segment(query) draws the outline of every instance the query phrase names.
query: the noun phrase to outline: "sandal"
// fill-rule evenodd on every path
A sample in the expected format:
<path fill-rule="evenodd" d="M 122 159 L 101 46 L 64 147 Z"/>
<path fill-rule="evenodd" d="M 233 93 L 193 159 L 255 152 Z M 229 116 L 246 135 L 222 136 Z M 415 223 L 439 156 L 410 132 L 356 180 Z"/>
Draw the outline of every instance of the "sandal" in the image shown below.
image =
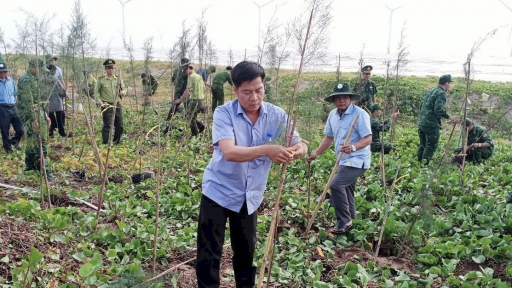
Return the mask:
<path fill-rule="evenodd" d="M 336 228 L 331 229 L 330 233 L 338 235 L 347 233 L 352 230 L 353 227 L 351 223 L 350 225 L 346 225 L 344 228 L 340 229 L 336 227 Z"/>

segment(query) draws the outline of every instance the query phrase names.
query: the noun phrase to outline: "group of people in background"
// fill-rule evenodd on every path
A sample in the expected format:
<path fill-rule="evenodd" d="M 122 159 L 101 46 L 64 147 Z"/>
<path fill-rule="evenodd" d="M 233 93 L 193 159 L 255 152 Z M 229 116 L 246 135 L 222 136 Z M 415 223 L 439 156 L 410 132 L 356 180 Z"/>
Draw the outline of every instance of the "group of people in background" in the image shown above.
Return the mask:
<path fill-rule="evenodd" d="M 285 135 L 289 116 L 283 109 L 264 101 L 267 78 L 263 67 L 256 62 L 246 61 L 218 70 L 213 66 L 195 71 L 188 58 L 182 58 L 172 75 L 174 94 L 167 120 L 171 120 L 182 103 L 193 137 L 203 132 L 205 125 L 198 120 L 198 113 L 204 111 L 205 89 L 211 88 L 213 117 L 212 132 L 213 155 L 204 173 L 197 234 L 197 275 L 199 287 L 218 287 L 220 262 L 226 225 L 229 220 L 235 279 L 238 287 L 254 287 L 256 269 L 253 264 L 256 241 L 257 211 L 262 201 L 271 164 L 291 162 L 307 155 L 308 148 L 297 132 L 292 131 L 291 148 L 275 144 L 273 140 Z M 400 115 L 398 109 L 392 112 L 390 119 L 383 120 L 381 116 L 383 108 L 376 100 L 377 86 L 370 78 L 373 67 L 368 65 L 361 68 L 361 77 L 352 90 L 348 83 L 337 83 L 325 101 L 336 107 L 330 112 L 324 128 L 324 136 L 318 147 L 309 154 L 307 161 L 312 162 L 333 144 L 337 156 L 341 153 L 338 172 L 330 185 L 329 201 L 335 212 L 337 225 L 327 230 L 333 234 L 346 234 L 353 228 L 352 220 L 356 219 L 355 190 L 357 181 L 371 165 L 371 152 L 391 153 L 393 144 L 380 141 L 380 133 L 388 130 Z M 55 129 L 64 137 L 73 135 L 65 133 L 63 101 L 66 95 L 61 69 L 56 65 L 57 57 L 48 56 L 48 67 L 42 59 L 29 61 L 29 68 L 16 84 L 7 74 L 7 64 L 0 56 L 0 124 L 4 149 L 10 153 L 26 132 L 27 136 L 25 155 L 26 170 L 40 170 L 41 157 L 38 142 L 42 141 L 44 157 L 47 152 L 45 136 L 52 137 Z M 124 82 L 115 72 L 116 62 L 112 59 L 106 59 L 103 64 L 105 73 L 96 80 L 86 71 L 82 71 L 86 79 L 83 92 L 101 107 L 103 120 L 102 142 L 119 144 L 123 133 L 123 113 L 120 101 L 128 92 Z M 419 143 L 417 157 L 423 164 L 428 165 L 437 149 L 441 126 L 441 117 L 460 123 L 460 117 L 450 115 L 445 111 L 446 95 L 452 82 L 450 74 L 439 77 L 439 85 L 426 93 L 420 105 L 418 124 Z M 454 152 L 478 165 L 493 155 L 494 144 L 486 129 L 466 119 L 467 144 Z M 158 80 L 150 73 L 141 73 L 143 92 L 149 96 L 154 95 L 158 87 Z M 224 102 L 224 86 L 227 81 L 232 86 L 236 100 Z M 41 103 L 37 102 L 36 88 L 41 88 Z M 48 121 L 49 131 L 44 131 L 40 121 Z M 15 132 L 14 137 L 8 138 L 11 124 Z M 51 177 L 51 172 L 45 160 L 47 174 Z"/>

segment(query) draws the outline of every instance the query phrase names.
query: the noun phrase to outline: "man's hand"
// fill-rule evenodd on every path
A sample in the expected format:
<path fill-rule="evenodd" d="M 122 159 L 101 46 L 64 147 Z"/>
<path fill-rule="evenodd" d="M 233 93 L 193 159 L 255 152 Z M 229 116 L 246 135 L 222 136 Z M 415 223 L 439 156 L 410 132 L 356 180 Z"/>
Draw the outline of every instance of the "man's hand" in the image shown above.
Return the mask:
<path fill-rule="evenodd" d="M 449 119 L 450 121 L 458 123 L 460 122 L 460 117 L 458 116 L 450 116 Z"/>
<path fill-rule="evenodd" d="M 96 103 L 96 105 L 99 107 L 101 107 L 105 104 L 100 100 L 99 99 Z"/>
<path fill-rule="evenodd" d="M 317 159 L 318 155 L 316 154 L 316 150 L 315 152 L 311 153 L 307 159 L 308 164 L 309 164 L 313 161 Z"/>
<path fill-rule="evenodd" d="M 177 99 L 172 102 L 174 103 L 172 104 L 177 105 L 181 103 L 181 100 L 179 99 Z"/>
<path fill-rule="evenodd" d="M 290 161 L 290 158 L 292 158 L 292 154 L 285 147 L 277 145 L 268 145 L 267 149 L 266 156 L 270 159 L 275 163 L 282 163 Z"/>
<path fill-rule="evenodd" d="M 393 113 L 391 117 L 393 120 L 397 119 L 401 114 L 399 111 L 394 113 Z"/>
<path fill-rule="evenodd" d="M 31 124 L 32 130 L 37 133 L 39 132 L 39 126 L 37 120 L 34 120 Z"/>
<path fill-rule="evenodd" d="M 346 154 L 351 154 L 352 150 L 352 146 L 351 148 L 352 145 L 348 144 L 349 145 L 342 145 L 340 149 L 340 152 L 342 152 Z"/>
<path fill-rule="evenodd" d="M 46 121 L 49 126 L 51 124 L 51 120 L 47 115 L 46 117 Z"/>

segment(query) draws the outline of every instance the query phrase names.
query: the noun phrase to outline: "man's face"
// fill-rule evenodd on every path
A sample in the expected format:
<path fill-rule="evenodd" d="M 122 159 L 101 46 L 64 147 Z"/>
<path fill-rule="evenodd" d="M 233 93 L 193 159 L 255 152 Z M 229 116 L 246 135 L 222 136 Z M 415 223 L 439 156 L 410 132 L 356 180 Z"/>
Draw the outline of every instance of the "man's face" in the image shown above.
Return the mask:
<path fill-rule="evenodd" d="M 351 96 L 349 95 L 336 95 L 338 96 L 334 96 L 334 103 L 337 108 L 342 111 L 346 110 L 350 105 L 351 103 Z"/>
<path fill-rule="evenodd" d="M 145 81 L 149 78 L 147 76 L 143 76 L 142 79 L 143 80 Z"/>
<path fill-rule="evenodd" d="M 115 66 L 105 66 L 105 69 L 108 76 L 112 76 L 113 75 L 115 70 Z"/>
<path fill-rule="evenodd" d="M 54 76 L 56 74 L 56 70 L 53 70 L 53 68 L 50 72 L 50 74 Z"/>
<path fill-rule="evenodd" d="M 184 68 L 183 73 L 188 76 L 191 75 L 193 70 L 188 68 Z"/>
<path fill-rule="evenodd" d="M 380 110 L 374 110 L 376 111 L 372 112 L 373 115 L 377 117 L 380 117 L 382 113 L 383 112 L 379 109 Z"/>
<path fill-rule="evenodd" d="M 471 125 L 465 127 L 465 129 L 468 133 L 472 131 L 474 129 L 474 125 L 473 124 L 469 124 Z"/>
<path fill-rule="evenodd" d="M 446 82 L 445 84 L 441 85 L 445 91 L 449 91 L 451 87 L 451 83 L 453 82 Z"/>
<path fill-rule="evenodd" d="M 258 77 L 253 80 L 249 82 L 243 82 L 239 87 L 233 86 L 233 91 L 238 99 L 241 106 L 242 106 L 246 113 L 253 113 L 259 110 L 261 106 L 264 96 L 264 84 L 261 78 L 262 77 Z"/>
<path fill-rule="evenodd" d="M 369 72 L 364 72 L 363 74 L 363 78 L 366 82 L 367 81 L 370 79 L 371 73 Z"/>
<path fill-rule="evenodd" d="M 50 59 L 48 63 L 48 64 L 55 65 L 55 61 L 56 63 L 55 59 Z"/>
<path fill-rule="evenodd" d="M 0 79 L 5 80 L 6 80 L 7 74 L 8 76 L 8 71 L 4 71 L 0 72 Z"/>

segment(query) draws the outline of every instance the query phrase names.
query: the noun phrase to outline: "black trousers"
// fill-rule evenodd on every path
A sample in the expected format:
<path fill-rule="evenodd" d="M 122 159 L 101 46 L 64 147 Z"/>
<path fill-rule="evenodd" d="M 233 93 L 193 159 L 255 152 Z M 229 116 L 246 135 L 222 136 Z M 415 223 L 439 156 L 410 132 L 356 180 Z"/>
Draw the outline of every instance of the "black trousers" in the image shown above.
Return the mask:
<path fill-rule="evenodd" d="M 103 144 L 108 144 L 109 137 L 110 133 L 110 129 L 115 129 L 113 136 L 113 144 L 119 144 L 121 139 L 122 134 L 124 129 L 123 127 L 122 108 L 120 104 L 121 103 L 117 103 L 117 107 L 115 110 L 115 114 L 112 107 L 107 108 L 102 114 L 103 118 L 102 136 Z M 114 118 L 114 127 L 111 127 L 112 116 Z M 111 105 L 113 104 L 108 104 Z"/>
<path fill-rule="evenodd" d="M 50 137 L 52 137 L 54 133 L 54 131 L 57 127 L 59 135 L 64 136 L 62 137 L 66 136 L 65 130 L 64 127 L 64 111 L 55 111 L 49 113 L 49 117 L 51 120 L 51 124 L 49 129 L 49 133 Z"/>
<path fill-rule="evenodd" d="M 23 124 L 17 114 L 16 106 L 12 105 L 0 105 L 0 130 L 4 149 L 8 152 L 12 152 L 12 145 L 16 145 L 20 140 L 24 134 L 24 129 Z M 11 123 L 16 134 L 13 138 L 9 138 L 9 132 Z"/>
<path fill-rule="evenodd" d="M 225 234 L 226 223 L 229 219 L 231 246 L 234 254 L 232 259 L 235 278 L 237 288 L 253 287 L 255 284 L 256 268 L 253 264 L 253 258 L 255 250 L 256 238 L 257 211 L 248 216 L 247 206 L 245 202 L 239 212 L 234 212 L 219 205 L 209 198 L 203 195 L 201 200 L 198 224 L 197 255 L 196 273 L 198 281 L 198 288 L 218 288 L 220 285 L 219 273 Z"/>

